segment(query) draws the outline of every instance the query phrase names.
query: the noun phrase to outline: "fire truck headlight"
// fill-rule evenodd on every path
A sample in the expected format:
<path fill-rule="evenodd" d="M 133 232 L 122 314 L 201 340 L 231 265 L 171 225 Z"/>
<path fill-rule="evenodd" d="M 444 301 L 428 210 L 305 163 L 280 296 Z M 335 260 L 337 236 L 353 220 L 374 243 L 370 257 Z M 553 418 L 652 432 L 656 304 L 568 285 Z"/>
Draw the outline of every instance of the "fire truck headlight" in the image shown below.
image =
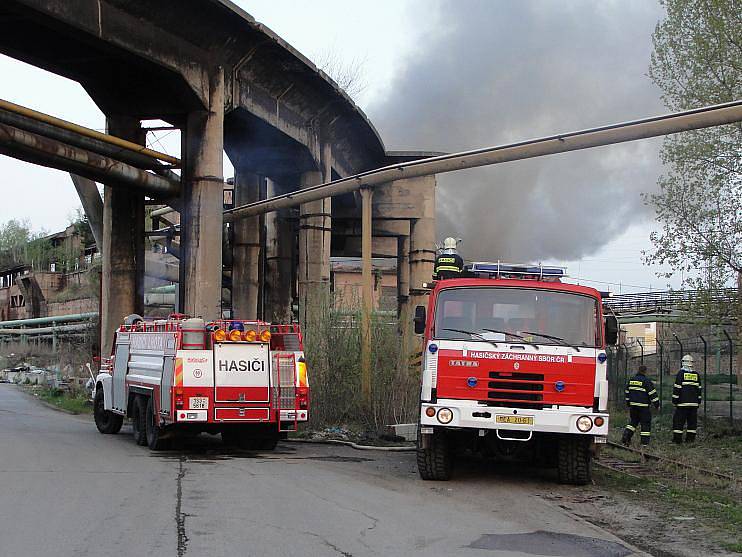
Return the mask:
<path fill-rule="evenodd" d="M 426 415 L 431 418 L 434 417 L 436 412 L 434 407 L 427 407 L 425 413 L 426 411 Z"/>
<path fill-rule="evenodd" d="M 603 426 L 604 422 L 604 418 L 599 416 L 595 418 L 594 421 L 595 426 L 599 427 Z"/>
<path fill-rule="evenodd" d="M 448 408 L 443 407 L 439 409 L 437 413 L 437 418 L 439 422 L 443 424 L 447 424 L 451 422 L 453 418 L 453 412 Z"/>
<path fill-rule="evenodd" d="M 587 416 L 581 416 L 576 420 L 576 425 L 579 431 L 584 432 L 588 432 L 593 426 L 593 422 L 591 418 Z"/>

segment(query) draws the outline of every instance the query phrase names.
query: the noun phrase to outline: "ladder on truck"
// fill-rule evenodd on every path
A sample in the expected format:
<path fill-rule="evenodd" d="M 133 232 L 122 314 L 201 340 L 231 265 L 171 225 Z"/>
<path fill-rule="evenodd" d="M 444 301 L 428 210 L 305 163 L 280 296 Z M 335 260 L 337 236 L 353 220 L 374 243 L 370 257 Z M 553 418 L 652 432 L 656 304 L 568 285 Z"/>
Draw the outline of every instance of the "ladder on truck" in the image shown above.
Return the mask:
<path fill-rule="evenodd" d="M 295 354 L 291 353 L 275 353 L 273 357 L 273 369 L 275 370 L 274 395 L 274 399 L 277 407 L 279 432 L 290 432 L 298 430 L 298 415 L 299 411 L 297 394 L 296 359 Z M 284 427 L 284 423 L 281 419 L 281 410 L 288 410 L 290 419 L 293 415 L 293 420 L 287 420 L 288 426 Z"/>

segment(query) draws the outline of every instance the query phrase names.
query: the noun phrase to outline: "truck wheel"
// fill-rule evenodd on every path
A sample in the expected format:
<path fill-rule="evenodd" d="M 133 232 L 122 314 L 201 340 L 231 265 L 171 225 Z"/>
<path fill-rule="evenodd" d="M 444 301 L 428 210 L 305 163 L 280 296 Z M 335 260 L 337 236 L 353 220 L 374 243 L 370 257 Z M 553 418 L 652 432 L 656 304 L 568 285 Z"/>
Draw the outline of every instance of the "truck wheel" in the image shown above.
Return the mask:
<path fill-rule="evenodd" d="M 105 410 L 104 403 L 104 394 L 102 389 L 97 389 L 94 399 L 94 418 L 96 426 L 100 433 L 105 434 L 115 434 L 119 432 L 123 423 L 123 416 L 116 414 L 111 411 Z"/>
<path fill-rule="evenodd" d="M 590 482 L 592 477 L 592 455 L 590 449 L 590 438 L 572 435 L 561 438 L 558 445 L 558 478 L 560 483 L 578 485 L 584 485 Z"/>
<path fill-rule="evenodd" d="M 165 447 L 165 441 L 161 438 L 162 434 L 162 430 L 157 423 L 154 408 L 154 401 L 150 396 L 147 400 L 146 411 L 146 417 L 145 421 L 146 425 L 145 429 L 146 433 L 146 443 L 151 450 L 163 450 Z"/>
<path fill-rule="evenodd" d="M 433 435 L 429 436 L 428 448 L 423 448 L 422 436 L 418 431 L 416 456 L 419 475 L 424 480 L 430 480 L 445 481 L 450 479 L 453 467 L 453 457 L 450 442 L 445 432 L 436 429 Z"/>
<path fill-rule="evenodd" d="M 279 440 L 277 433 L 276 435 L 258 440 L 260 445 L 257 447 L 261 450 L 265 450 L 270 451 L 275 450 L 276 447 Z"/>
<path fill-rule="evenodd" d="M 147 398 L 142 396 L 135 396 L 132 406 L 132 424 L 133 436 L 136 444 L 142 446 L 147 445 L 146 426 Z"/>

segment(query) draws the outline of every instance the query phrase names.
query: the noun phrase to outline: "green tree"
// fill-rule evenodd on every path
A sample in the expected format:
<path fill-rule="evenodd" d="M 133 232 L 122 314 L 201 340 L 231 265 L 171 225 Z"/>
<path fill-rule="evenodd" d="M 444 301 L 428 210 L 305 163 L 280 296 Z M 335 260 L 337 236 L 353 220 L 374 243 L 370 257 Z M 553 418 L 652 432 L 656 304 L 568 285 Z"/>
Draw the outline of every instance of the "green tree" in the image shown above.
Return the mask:
<path fill-rule="evenodd" d="M 30 228 L 30 223 L 26 220 L 23 221 L 12 219 L 0 225 L 0 267 L 7 267 L 24 263 L 26 258 L 26 251 L 28 244 L 34 237 Z"/>
<path fill-rule="evenodd" d="M 742 270 L 742 123 L 723 126 L 679 134 L 665 139 L 661 155 L 668 172 L 659 179 L 659 192 L 645 196 L 645 201 L 654 208 L 661 230 L 651 235 L 654 250 L 645 257 L 648 262 L 668 265 L 673 271 L 666 276 L 682 271 L 684 286 L 705 291 L 707 301 L 715 292 L 736 282 Z M 654 48 L 648 74 L 663 91 L 663 101 L 671 110 L 681 110 L 742 99 L 742 6 L 738 0 L 661 0 L 667 15 L 656 27 L 653 37 Z M 721 313 L 716 319 L 731 316 Z"/>

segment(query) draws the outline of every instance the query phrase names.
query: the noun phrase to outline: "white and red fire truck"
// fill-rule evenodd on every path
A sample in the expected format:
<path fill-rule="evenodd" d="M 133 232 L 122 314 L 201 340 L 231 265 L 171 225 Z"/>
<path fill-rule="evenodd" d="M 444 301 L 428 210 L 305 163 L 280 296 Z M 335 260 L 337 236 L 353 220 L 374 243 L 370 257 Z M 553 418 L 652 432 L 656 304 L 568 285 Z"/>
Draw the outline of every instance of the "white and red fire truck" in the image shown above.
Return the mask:
<path fill-rule="evenodd" d="M 565 274 L 563 268 L 493 263 L 472 263 L 461 278 L 436 281 L 431 287 L 428 307 L 416 307 L 415 332 L 424 335 L 420 422 L 417 457 L 420 476 L 427 480 L 447 480 L 451 475 L 456 449 L 470 448 L 499 457 L 529 456 L 556 466 L 561 483 L 584 484 L 590 480 L 594 443 L 605 443 L 608 436 L 606 343 L 615 344 L 618 330 L 615 316 L 603 317 L 600 293 L 592 288 L 561 282 Z"/>
<path fill-rule="evenodd" d="M 203 320 L 174 315 L 167 319 L 147 321 L 133 314 L 116 330 L 112 357 L 103 361 L 95 382 L 94 417 L 98 430 L 105 434 L 118 433 L 125 418 L 131 418 L 135 441 L 154 450 L 162 449 L 180 432 L 221 434 L 223 442 L 249 449 L 273 449 L 280 437 L 297 428 L 298 423 L 309 419 L 309 387 L 301 332 L 298 324 L 278 325 L 255 321 L 223 320 L 207 323 Z"/>

